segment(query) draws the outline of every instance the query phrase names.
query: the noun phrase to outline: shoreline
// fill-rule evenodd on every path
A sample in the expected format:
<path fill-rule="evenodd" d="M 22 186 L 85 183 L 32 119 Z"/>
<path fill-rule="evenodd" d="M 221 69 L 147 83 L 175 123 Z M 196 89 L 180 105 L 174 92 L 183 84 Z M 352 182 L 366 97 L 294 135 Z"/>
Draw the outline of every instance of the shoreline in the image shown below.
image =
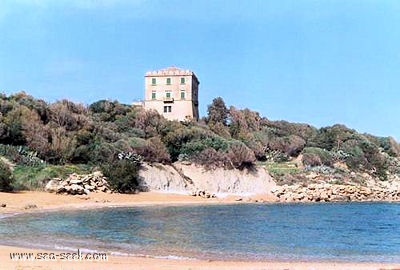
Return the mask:
<path fill-rule="evenodd" d="M 9 253 L 32 253 L 36 255 L 40 253 L 51 253 L 60 254 L 61 251 L 58 252 L 38 249 L 32 249 L 9 246 L 0 246 L 0 260 L 2 269 L 16 269 L 20 270 L 37 269 L 72 269 L 76 270 L 97 269 L 103 270 L 108 269 L 120 270 L 131 269 L 147 269 L 151 270 L 162 269 L 173 269 L 182 270 L 186 269 L 197 270 L 203 270 L 207 269 L 216 270 L 284 270 L 292 269 L 303 270 L 319 269 L 334 270 L 396 270 L 400 269 L 400 264 L 390 263 L 356 262 L 315 261 L 280 261 L 276 260 L 256 261 L 214 260 L 186 259 L 180 259 L 175 257 L 167 258 L 158 258 L 146 256 L 124 256 L 108 255 L 107 261 L 69 261 L 57 259 L 56 261 L 52 260 L 44 261 L 11 261 Z"/>
<path fill-rule="evenodd" d="M 40 267 L 39 269 L 144 269 L 244 269 L 341 269 L 400 269 L 400 264 L 390 263 L 360 262 L 325 261 L 286 261 L 272 260 L 258 261 L 236 260 L 208 260 L 193 258 L 164 257 L 138 256 L 108 254 L 109 258 L 108 262 L 92 262 L 88 261 L 80 262 L 58 261 L 35 261 L 15 262 L 10 259 L 10 253 L 17 252 L 31 252 L 37 254 L 38 252 L 55 253 L 64 252 L 60 249 L 50 250 L 43 250 L 39 248 L 29 248 L 0 245 L 0 261 L 3 269 L 32 269 L 32 267 Z M 0 204 L 5 203 L 6 207 L 0 207 L 0 215 L 16 215 L 28 213 L 71 210 L 83 210 L 114 207 L 191 205 L 200 204 L 208 205 L 219 204 L 232 204 L 251 203 L 251 201 L 236 201 L 240 195 L 208 199 L 179 194 L 158 192 L 150 192 L 135 194 L 119 194 L 95 193 L 85 196 L 58 195 L 50 193 L 35 191 L 25 191 L 16 193 L 0 193 Z M 259 197 L 266 203 L 278 203 L 272 198 L 266 195 Z"/>

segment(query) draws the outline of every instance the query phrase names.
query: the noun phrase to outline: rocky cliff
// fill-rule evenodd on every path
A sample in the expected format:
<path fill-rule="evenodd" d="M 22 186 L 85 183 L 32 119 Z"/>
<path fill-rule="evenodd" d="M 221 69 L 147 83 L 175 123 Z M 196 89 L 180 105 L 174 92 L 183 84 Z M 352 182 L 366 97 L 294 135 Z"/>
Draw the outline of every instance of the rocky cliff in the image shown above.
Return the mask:
<path fill-rule="evenodd" d="M 386 185 L 388 186 L 377 185 L 369 187 L 365 186 L 325 184 L 311 184 L 307 186 L 295 185 L 290 185 L 278 186 L 272 193 L 277 196 L 277 200 L 281 202 L 328 202 L 351 201 L 400 201 L 400 189 L 398 185 Z"/>

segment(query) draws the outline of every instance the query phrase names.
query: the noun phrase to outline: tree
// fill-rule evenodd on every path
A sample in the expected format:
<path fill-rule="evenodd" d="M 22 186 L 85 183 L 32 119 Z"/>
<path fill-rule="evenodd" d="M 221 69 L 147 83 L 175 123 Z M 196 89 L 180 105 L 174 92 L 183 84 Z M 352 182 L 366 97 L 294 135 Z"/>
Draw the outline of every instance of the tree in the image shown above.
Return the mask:
<path fill-rule="evenodd" d="M 208 105 L 208 116 L 206 120 L 208 124 L 209 124 L 221 123 L 226 126 L 227 124 L 228 117 L 229 113 L 229 111 L 226 106 L 224 100 L 220 97 L 213 99 L 212 104 Z"/>
<path fill-rule="evenodd" d="M 23 125 L 24 119 L 32 112 L 26 106 L 20 105 L 15 105 L 12 110 L 8 112 L 6 117 L 4 119 L 4 123 L 6 124 L 7 128 L 7 134 L 6 138 L 4 138 L 5 143 L 9 144 L 20 145 L 24 145 L 26 142 L 26 138 L 23 133 Z"/>
<path fill-rule="evenodd" d="M 50 121 L 54 123 L 57 127 L 64 127 L 68 131 L 73 131 L 78 130 L 87 124 L 86 108 L 80 104 L 74 104 L 73 102 L 66 100 L 61 100 L 63 101 L 58 101 L 54 103 L 49 106 L 50 110 L 50 116 L 49 114 Z"/>
<path fill-rule="evenodd" d="M 165 124 L 166 120 L 163 116 L 161 116 L 158 112 L 154 110 L 149 110 L 141 109 L 137 112 L 136 117 L 134 123 L 134 127 L 140 129 L 144 131 L 145 137 L 146 139 L 149 138 L 156 136 L 161 130 Z"/>
<path fill-rule="evenodd" d="M 230 120 L 230 132 L 232 137 L 241 140 L 247 140 L 253 136 L 249 135 L 253 132 L 256 132 L 260 130 L 260 124 L 261 118 L 257 112 L 252 111 L 248 109 L 241 110 L 237 109 L 232 105 L 229 110 Z"/>

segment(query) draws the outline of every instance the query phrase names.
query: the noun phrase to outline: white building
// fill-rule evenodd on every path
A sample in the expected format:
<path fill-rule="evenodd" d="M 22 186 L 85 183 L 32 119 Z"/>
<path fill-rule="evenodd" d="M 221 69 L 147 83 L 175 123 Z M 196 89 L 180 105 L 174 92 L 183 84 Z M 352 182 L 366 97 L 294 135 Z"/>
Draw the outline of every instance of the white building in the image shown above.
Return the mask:
<path fill-rule="evenodd" d="M 189 70 L 183 70 L 176 67 L 168 67 L 170 68 L 147 72 L 145 75 L 145 90 L 144 109 L 153 109 L 157 111 L 166 118 L 170 120 L 177 120 L 181 121 L 191 119 L 198 120 L 199 116 L 198 107 L 198 90 L 199 82 L 195 74 Z"/>

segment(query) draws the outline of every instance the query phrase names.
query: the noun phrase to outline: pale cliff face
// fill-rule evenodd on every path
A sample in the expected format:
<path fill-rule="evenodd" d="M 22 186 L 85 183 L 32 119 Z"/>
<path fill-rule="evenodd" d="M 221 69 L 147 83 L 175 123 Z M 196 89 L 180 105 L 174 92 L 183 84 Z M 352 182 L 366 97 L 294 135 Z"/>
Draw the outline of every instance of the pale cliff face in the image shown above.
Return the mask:
<path fill-rule="evenodd" d="M 271 191 L 275 189 L 276 185 L 267 171 L 263 168 L 257 168 L 252 171 L 233 169 L 228 170 L 222 168 L 218 168 L 214 170 L 207 170 L 203 167 L 192 164 L 188 166 L 177 161 L 174 166 L 157 164 L 152 166 L 145 164 L 139 175 L 143 177 L 143 185 L 147 186 L 150 190 L 157 190 L 183 193 L 182 192 L 189 193 L 198 190 L 202 190 L 214 194 L 250 195 L 263 194 L 272 194 Z"/>

